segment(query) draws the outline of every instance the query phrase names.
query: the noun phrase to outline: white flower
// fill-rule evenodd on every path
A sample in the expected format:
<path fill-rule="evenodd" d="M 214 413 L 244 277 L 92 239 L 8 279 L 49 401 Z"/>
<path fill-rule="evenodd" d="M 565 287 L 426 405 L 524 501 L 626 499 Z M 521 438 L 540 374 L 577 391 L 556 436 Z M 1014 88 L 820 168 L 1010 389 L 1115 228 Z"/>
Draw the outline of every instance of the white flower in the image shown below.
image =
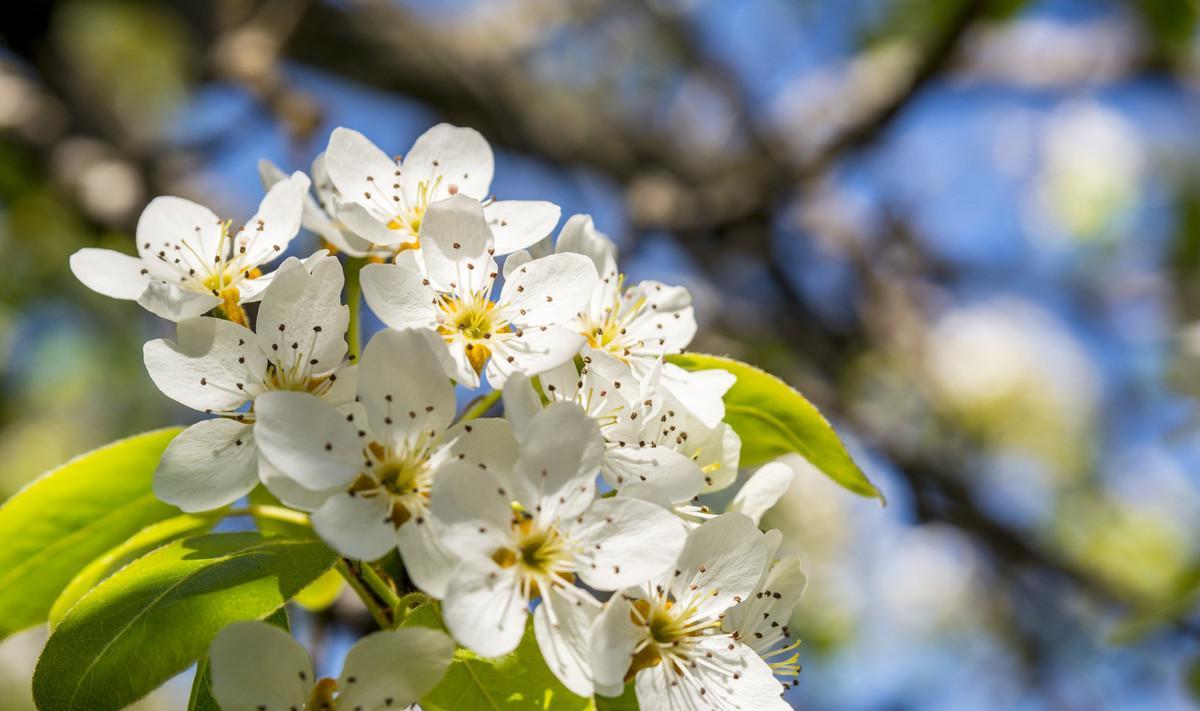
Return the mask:
<path fill-rule="evenodd" d="M 723 395 L 735 383 L 735 377 L 723 370 L 689 372 L 675 365 L 661 362 L 663 356 L 682 352 L 690 343 L 697 330 L 690 292 L 684 287 L 666 285 L 656 281 L 643 281 L 625 288 L 626 276 L 618 271 L 616 246 L 608 237 L 595 229 L 590 215 L 574 215 L 565 224 L 555 244 L 557 254 L 580 254 L 592 260 L 600 279 L 586 307 L 574 322 L 573 327 L 586 338 L 590 348 L 607 353 L 628 364 L 638 379 L 645 379 L 658 370 L 659 385 L 708 428 L 715 428 L 724 417 Z M 505 264 L 505 276 L 530 259 L 528 254 L 519 253 L 509 257 Z"/>
<path fill-rule="evenodd" d="M 724 616 L 722 628 L 756 651 L 770 666 L 777 677 L 781 677 L 785 688 L 790 683 L 794 685 L 799 674 L 798 654 L 794 651 L 801 643 L 790 639 L 789 620 L 807 583 L 798 556 L 789 556 L 774 563 L 751 595 L 734 607 Z"/>
<path fill-rule="evenodd" d="M 531 600 L 542 599 L 533 614 L 535 635 L 547 664 L 571 691 L 587 697 L 592 693 L 588 637 L 599 603 L 574 581 L 578 580 L 595 590 L 618 590 L 665 571 L 681 549 L 685 531 L 677 519 L 659 506 L 635 499 L 596 498 L 596 473 L 604 446 L 595 422 L 573 403 L 556 403 L 531 418 L 525 426 L 514 430 L 519 440 L 519 458 L 511 472 L 479 472 L 463 466 L 450 469 L 435 483 L 433 500 L 434 514 L 443 524 L 447 543 L 464 558 L 447 587 L 442 614 L 449 630 L 459 642 L 485 656 L 498 656 L 514 649 L 522 637 Z"/>
<path fill-rule="evenodd" d="M 162 392 L 186 406 L 220 417 L 199 422 L 176 437 L 166 450 L 155 473 L 154 490 L 159 498 L 188 512 L 218 508 L 247 494 L 261 479 L 270 486 L 274 473 L 258 456 L 255 434 L 256 411 L 245 407 L 270 390 L 306 391 L 341 406 L 353 400 L 353 369 L 345 364 L 348 311 L 339 299 L 344 280 L 338 259 L 317 253 L 306 266 L 294 257 L 282 264 L 264 295 L 257 319 L 258 333 L 229 321 L 207 317 L 189 318 L 178 323 L 176 341 L 157 339 L 144 345 L 144 359 L 148 374 Z"/>
<path fill-rule="evenodd" d="M 727 511 L 736 511 L 745 514 L 758 524 L 766 512 L 773 507 L 788 490 L 794 477 L 794 470 L 788 465 L 778 460 L 764 465 L 749 476 L 727 508 Z"/>
<path fill-rule="evenodd" d="M 213 695 L 223 711 L 331 711 L 335 708 L 351 711 L 381 711 L 385 709 L 401 709 L 415 703 L 439 683 L 452 661 L 455 646 L 448 636 L 438 630 L 414 627 L 375 632 L 358 640 L 346 656 L 339 679 L 316 679 L 311 658 L 303 646 L 284 630 L 266 623 L 254 621 L 227 625 L 215 636 L 209 652 Z"/>
<path fill-rule="evenodd" d="M 722 628 L 722 618 L 732 608 L 752 596 L 780 539 L 777 531 L 763 535 L 750 519 L 738 513 L 728 513 L 707 521 L 692 532 L 672 571 L 639 588 L 626 590 L 610 599 L 593 627 L 591 641 L 593 672 L 597 692 L 607 695 L 619 695 L 628 676 L 634 679 L 639 706 L 646 709 L 743 709 L 749 711 L 791 708 L 780 698 L 784 687 L 775 679 L 771 667 L 736 633 Z"/>
<path fill-rule="evenodd" d="M 542 400 L 577 402 L 598 424 L 607 444 L 601 467 L 606 483 L 620 491 L 673 508 L 688 518 L 707 517 L 709 512 L 694 500 L 701 494 L 722 490 L 736 480 L 741 441 L 731 427 L 723 422 L 709 429 L 659 386 L 658 369 L 652 369 L 639 383 L 629 365 L 602 351 L 587 347 L 582 350 L 582 367 L 578 372 L 570 361 L 539 375 L 540 389 L 535 388 L 530 378 L 514 377 L 504 388 L 505 411 L 510 419 L 522 421 L 541 408 Z"/>
<path fill-rule="evenodd" d="M 315 199 L 312 193 L 305 190 L 301 222 L 302 226 L 320 236 L 330 247 L 354 257 L 362 257 L 372 252 L 372 244 L 346 229 L 330 212 L 337 200 L 337 193 L 330 180 L 324 164 L 324 152 L 316 156 L 311 166 L 312 187 L 316 194 Z M 264 159 L 258 162 L 259 177 L 267 189 L 288 178 L 287 174 L 268 160 Z M 380 256 L 392 256 L 394 249 L 380 250 Z"/>
<path fill-rule="evenodd" d="M 325 154 L 325 166 L 339 197 L 335 212 L 345 226 L 369 242 L 380 245 L 417 245 L 429 206 L 447 197 L 463 195 L 485 203 L 486 223 L 494 233 L 496 253 L 506 254 L 529 246 L 548 235 L 559 220 L 561 210 L 552 203 L 540 201 L 489 201 L 489 193 L 494 167 L 492 151 L 484 138 L 475 130 L 440 123 L 420 136 L 404 159 L 389 157 L 359 132 L 344 128 L 334 129 Z"/>
<path fill-rule="evenodd" d="M 231 319 L 246 323 L 240 304 L 258 300 L 274 276 L 261 274 L 259 267 L 279 257 L 299 230 L 303 198 L 309 179 L 301 173 L 296 173 L 273 186 L 264 198 L 257 213 L 235 233 L 230 234 L 230 221 L 223 221 L 205 207 L 182 198 L 166 196 L 155 198 L 142 213 L 136 231 L 138 258 L 110 250 L 90 248 L 81 249 L 70 257 L 70 267 L 78 279 L 91 289 L 114 298 L 136 300 L 153 313 L 174 321 L 199 316 L 220 305 Z"/>
<path fill-rule="evenodd" d="M 304 489 L 326 497 L 311 516 L 314 530 L 337 551 L 354 559 L 375 560 L 398 545 L 410 577 L 427 593 L 439 597 L 456 562 L 453 553 L 439 544 L 429 512 L 431 488 L 445 466 L 455 461 L 479 470 L 509 468 L 516 457 L 516 446 L 505 420 L 483 419 L 451 425 L 456 409 L 455 391 L 435 350 L 440 350 L 434 336 L 423 331 L 380 331 L 365 348 L 357 373 L 358 410 L 347 413 L 304 393 L 276 392 L 259 398 L 256 403 L 258 443 L 268 461 Z"/>
<path fill-rule="evenodd" d="M 425 214 L 422 232 L 422 250 L 401 252 L 394 264 L 370 264 L 361 271 L 363 292 L 374 313 L 386 324 L 397 329 L 419 328 L 437 332 L 446 343 L 456 364 L 456 378 L 460 384 L 476 388 L 485 369 L 491 386 L 499 388 L 513 372 L 534 374 L 571 360 L 585 339 L 565 326 L 583 308 L 598 280 L 590 260 L 575 254 L 553 255 L 523 264 L 507 278 L 497 300 L 492 300 L 497 275 L 492 236 L 478 202 L 460 195 L 433 204 Z"/>

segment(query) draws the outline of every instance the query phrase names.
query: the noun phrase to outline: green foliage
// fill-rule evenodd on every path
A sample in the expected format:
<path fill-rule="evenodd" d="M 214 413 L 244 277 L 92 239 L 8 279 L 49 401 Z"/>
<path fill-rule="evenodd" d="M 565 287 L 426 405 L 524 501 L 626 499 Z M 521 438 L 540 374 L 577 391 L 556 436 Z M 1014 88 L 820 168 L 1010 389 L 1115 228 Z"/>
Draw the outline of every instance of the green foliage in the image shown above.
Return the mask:
<path fill-rule="evenodd" d="M 1133 4 L 1154 42 L 1163 53 L 1170 56 L 1186 55 L 1200 19 L 1200 4 L 1192 0 L 1137 0 Z"/>
<path fill-rule="evenodd" d="M 187 711 L 222 711 L 213 696 L 211 676 L 207 654 L 198 661 L 188 704 Z M 265 619 L 268 623 L 276 625 L 282 629 L 290 631 L 290 624 L 286 607 L 282 607 Z"/>
<path fill-rule="evenodd" d="M 174 541 L 129 564 L 99 584 L 68 611 L 48 641 L 34 673 L 33 688 L 36 704 L 45 711 L 114 711 L 132 703 L 183 670 L 204 654 L 214 635 L 229 622 L 266 618 L 335 563 L 335 555 L 315 538 L 293 539 L 248 532 L 211 534 Z"/>
<path fill-rule="evenodd" d="M 797 453 L 841 486 L 859 495 L 883 499 L 882 493 L 872 484 L 851 457 L 829 423 L 806 398 L 782 380 L 753 366 L 725 357 L 692 353 L 669 356 L 669 361 L 690 371 L 713 369 L 726 370 L 737 377 L 736 383 L 725 396 L 726 420 L 742 440 L 740 465 L 747 467 L 758 466 L 784 454 Z"/>
<path fill-rule="evenodd" d="M 179 432 L 179 428 L 169 428 L 127 438 L 80 456 L 34 481 L 0 507 L 0 599 L 0 638 L 44 621 L 58 595 L 77 574 L 98 557 L 122 543 L 148 525 L 178 515 L 178 509 L 156 500 L 151 488 L 152 474 L 167 443 Z"/>
<path fill-rule="evenodd" d="M 90 563 L 73 578 L 54 603 L 49 613 L 49 622 L 52 628 L 58 624 L 74 604 L 104 579 L 128 563 L 171 541 L 207 532 L 218 520 L 214 517 L 182 515 L 152 524 Z"/>
<path fill-rule="evenodd" d="M 493 659 L 483 658 L 465 649 L 458 649 L 451 665 L 440 683 L 420 701 L 420 706 L 427 711 L 451 711 L 455 709 L 478 709 L 484 711 L 581 711 L 594 707 L 592 700 L 575 695 L 564 687 L 545 663 L 536 643 L 531 618 L 519 647 L 509 654 Z M 430 601 L 409 611 L 400 626 L 421 626 L 443 630 L 438 603 Z"/>

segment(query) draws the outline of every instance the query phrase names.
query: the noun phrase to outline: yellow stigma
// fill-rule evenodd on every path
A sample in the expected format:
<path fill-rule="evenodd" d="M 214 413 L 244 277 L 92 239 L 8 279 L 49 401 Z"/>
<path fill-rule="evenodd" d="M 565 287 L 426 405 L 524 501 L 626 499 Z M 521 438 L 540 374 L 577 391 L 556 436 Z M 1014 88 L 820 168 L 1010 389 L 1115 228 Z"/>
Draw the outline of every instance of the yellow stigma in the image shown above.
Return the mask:
<path fill-rule="evenodd" d="M 570 581 L 574 579 L 573 574 L 560 570 L 565 559 L 569 557 L 566 541 L 556 527 L 535 528 L 533 519 L 521 514 L 515 514 L 512 525 L 517 538 L 512 545 L 497 549 L 490 556 L 497 565 L 505 568 L 518 566 L 529 587 L 531 597 L 539 594 L 539 582 L 555 577 Z"/>
<path fill-rule="evenodd" d="M 397 215 L 391 218 L 387 224 L 388 229 L 395 231 L 405 231 L 416 237 L 419 233 L 422 225 L 425 212 L 442 179 L 440 176 L 431 184 L 427 181 L 420 182 L 417 187 L 417 193 L 414 197 L 414 201 L 406 213 Z"/>
<path fill-rule="evenodd" d="M 489 343 L 495 334 L 507 332 L 511 330 L 507 325 L 497 328 L 493 318 L 495 306 L 483 293 L 477 293 L 466 299 L 446 297 L 438 302 L 442 313 L 438 330 L 446 342 L 453 342 L 460 339 L 465 341 L 465 350 L 468 360 L 477 374 L 481 373 L 491 355 L 492 351 Z"/>
<path fill-rule="evenodd" d="M 306 711 L 334 711 L 336 708 L 336 703 L 334 699 L 334 695 L 337 689 L 337 682 L 329 678 L 322 678 L 314 687 L 305 706 Z"/>
<path fill-rule="evenodd" d="M 429 451 L 426 447 L 420 446 L 399 451 L 373 441 L 364 450 L 369 467 L 360 474 L 350 488 L 351 495 L 367 497 L 385 495 L 391 500 L 388 519 L 397 529 L 414 517 L 419 517 L 428 507 L 431 485 L 429 465 Z"/>

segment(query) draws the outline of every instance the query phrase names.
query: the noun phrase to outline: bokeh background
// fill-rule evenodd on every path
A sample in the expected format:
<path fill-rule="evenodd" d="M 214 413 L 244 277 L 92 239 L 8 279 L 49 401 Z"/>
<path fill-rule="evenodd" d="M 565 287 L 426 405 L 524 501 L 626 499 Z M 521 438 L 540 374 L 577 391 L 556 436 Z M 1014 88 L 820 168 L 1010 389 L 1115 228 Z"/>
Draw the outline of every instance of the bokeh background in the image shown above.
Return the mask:
<path fill-rule="evenodd" d="M 244 220 L 260 198 L 257 159 L 304 170 L 337 124 L 355 127 L 395 154 L 440 119 L 476 128 L 497 148 L 496 194 L 505 198 L 545 198 L 588 214 L 620 243 L 625 272 L 690 286 L 702 325 L 695 349 L 729 354 L 778 372 L 823 407 L 890 502 L 856 500 L 798 461 L 795 487 L 768 520 L 805 559 L 811 585 L 795 619 L 805 672 L 787 698 L 798 708 L 815 710 L 1000 709 L 1190 709 L 1200 681 L 1200 408 L 1200 4 L 1195 0 L 515 0 L 445 3 L 260 0 L 21 3 L 0 27 L 0 496 L 75 454 L 129 433 L 195 418 L 155 391 L 141 367 L 141 343 L 171 331 L 136 306 L 95 296 L 73 280 L 66 257 L 83 245 L 133 250 L 131 231 L 141 207 L 155 194 L 184 194 Z M 25 709 L 30 670 L 43 634 L 36 630 L 0 644 L 0 708 Z M 299 625 L 325 664 L 335 664 L 345 633 L 330 612 Z M 182 677 L 141 708 L 181 709 Z M 297 242 L 297 253 L 318 246 L 310 234 Z"/>

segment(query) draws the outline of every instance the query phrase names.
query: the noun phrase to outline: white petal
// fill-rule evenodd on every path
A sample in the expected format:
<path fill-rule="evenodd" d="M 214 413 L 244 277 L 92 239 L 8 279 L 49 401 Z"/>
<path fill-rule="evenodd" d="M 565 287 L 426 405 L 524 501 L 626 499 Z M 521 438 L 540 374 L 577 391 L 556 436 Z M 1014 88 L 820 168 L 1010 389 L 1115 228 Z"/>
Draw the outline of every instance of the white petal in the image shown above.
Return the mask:
<path fill-rule="evenodd" d="M 220 299 L 210 293 L 181 289 L 172 283 L 151 279 L 137 301 L 142 307 L 160 317 L 172 321 L 179 321 L 200 316 L 210 311 L 220 303 Z"/>
<path fill-rule="evenodd" d="M 308 177 L 298 170 L 286 180 L 278 182 L 271 187 L 262 201 L 256 214 L 233 236 L 233 256 L 240 268 L 246 269 L 271 261 L 282 255 L 290 242 L 299 231 L 304 200 L 310 184 Z"/>
<path fill-rule="evenodd" d="M 306 650 L 283 629 L 263 622 L 252 621 L 231 624 L 225 627 L 214 637 L 209 652 L 213 695 L 223 711 L 257 711 L 264 708 L 284 710 L 303 707 L 315 682 L 313 664 Z"/>
<path fill-rule="evenodd" d="M 431 431 L 439 433 L 446 429 L 454 418 L 456 405 L 454 390 L 435 351 L 441 345 L 436 335 L 424 330 L 397 331 L 386 329 L 375 334 L 365 349 L 358 367 L 358 389 L 360 401 L 366 411 L 371 430 L 386 443 L 397 445 L 427 435 Z"/>
<path fill-rule="evenodd" d="M 603 471 L 606 481 L 615 488 L 621 489 L 627 486 L 642 483 L 654 485 L 674 502 L 686 501 L 699 494 L 705 485 L 703 472 L 696 462 L 679 452 L 663 447 L 651 447 L 639 448 L 627 446 L 610 448 L 604 456 Z"/>
<path fill-rule="evenodd" d="M 309 190 L 304 192 L 301 225 L 322 238 L 325 242 L 339 250 L 353 256 L 364 256 L 368 245 L 355 236 L 345 234 Z M 268 188 L 289 177 L 286 173 L 269 161 L 262 158 L 258 164 L 259 175 L 264 187 Z M 321 164 L 323 172 L 323 152 L 314 160 L 313 181 L 328 180 L 327 173 L 318 173 L 316 167 Z M 320 186 L 314 186 L 320 195 Z"/>
<path fill-rule="evenodd" d="M 221 221 L 210 209 L 185 199 L 171 196 L 159 196 L 150 202 L 140 216 L 136 229 L 138 251 L 151 275 L 175 283 L 192 269 L 201 274 L 207 273 L 217 255 L 221 234 Z"/>
<path fill-rule="evenodd" d="M 512 493 L 495 475 L 464 462 L 455 461 L 439 469 L 434 479 L 431 499 L 432 515 L 436 519 L 445 546 L 465 557 L 469 555 L 487 556 L 508 541 L 512 515 Z"/>
<path fill-rule="evenodd" d="M 771 462 L 761 467 L 749 477 L 729 506 L 727 510 L 740 512 L 747 515 L 757 524 L 761 521 L 763 515 L 778 502 L 788 489 L 794 477 L 794 473 L 790 466 L 781 462 Z"/>
<path fill-rule="evenodd" d="M 593 292 L 599 286 L 599 278 L 590 260 L 582 255 L 567 253 L 551 255 L 530 261 L 518 268 L 504 285 L 499 302 L 510 320 L 522 326 L 568 324 L 588 304 Z"/>
<path fill-rule="evenodd" d="M 529 247 L 548 236 L 553 230 L 561 215 L 561 209 L 553 203 L 544 201 L 494 201 L 486 206 L 484 210 L 485 216 L 494 236 L 496 254 L 503 255 Z"/>
<path fill-rule="evenodd" d="M 271 391 L 257 398 L 255 402 L 256 417 L 255 433 L 260 449 L 269 462 L 307 489 L 316 490 L 349 485 L 358 474 L 362 464 L 362 442 L 357 433 L 356 424 L 347 420 L 348 415 L 341 412 L 332 405 L 309 393 L 286 391 Z"/>
<path fill-rule="evenodd" d="M 443 123 L 431 128 L 419 137 L 403 160 L 401 177 L 405 192 L 410 196 L 416 195 L 420 182 L 426 182 L 433 193 L 433 200 L 456 192 L 480 200 L 487 198 L 494 171 L 494 160 L 492 151 L 486 140 L 474 129 L 457 127 Z"/>
<path fill-rule="evenodd" d="M 680 351 L 690 343 L 696 332 L 696 325 L 690 292 L 683 286 L 670 286 L 654 281 L 643 281 L 627 289 L 622 296 L 623 301 L 644 304 L 640 312 L 628 323 L 626 337 L 642 341 L 649 347 L 659 352 L 673 353 Z"/>
<path fill-rule="evenodd" d="M 557 587 L 552 587 L 543 597 L 533 614 L 535 637 L 546 664 L 560 681 L 572 692 L 583 697 L 592 697 L 590 634 L 592 626 L 601 609 L 600 604 L 579 598 L 589 595 L 580 589 L 574 589 L 575 595 L 568 597 Z"/>
<path fill-rule="evenodd" d="M 747 516 L 736 512 L 723 514 L 704 522 L 690 534 L 675 568 L 681 572 L 672 579 L 671 588 L 677 599 L 690 596 L 691 585 L 697 585 L 696 589 L 714 591 L 713 595 L 705 595 L 696 607 L 701 614 L 718 614 L 735 604 L 736 600 L 748 597 L 765 570 L 770 554 L 763 544 L 763 534 Z"/>
<path fill-rule="evenodd" d="M 194 424 L 170 442 L 155 472 L 153 487 L 158 498 L 187 512 L 206 511 L 224 506 L 247 494 L 258 482 L 258 458 L 251 426 L 227 418 L 215 418 Z"/>
<path fill-rule="evenodd" d="M 400 709 L 416 702 L 440 681 L 452 661 L 455 648 L 453 641 L 441 631 L 419 627 L 409 627 L 399 629 L 375 632 L 360 639 L 348 652 L 338 684 L 338 707 L 348 710 L 360 708 L 364 711 L 392 708 Z"/>
<path fill-rule="evenodd" d="M 493 246 L 492 235 L 485 220 L 482 206 L 475 200 L 464 195 L 458 195 L 431 205 L 425 213 L 420 232 L 421 249 L 429 278 L 441 291 L 468 294 L 485 290 L 497 266 L 489 253 Z"/>
<path fill-rule="evenodd" d="M 337 201 L 334 205 L 335 216 L 345 228 L 366 242 L 381 245 L 396 245 L 413 241 L 413 237 L 408 230 L 393 230 L 388 228 L 385 221 L 362 205 L 356 202 Z"/>
<path fill-rule="evenodd" d="M 432 330 L 437 326 L 436 292 L 422 283 L 425 278 L 415 260 L 411 252 L 402 253 L 394 264 L 368 264 L 360 271 L 360 278 L 364 296 L 372 311 L 386 324 L 394 329 L 422 328 Z"/>
<path fill-rule="evenodd" d="M 570 217 L 560 232 L 556 244 L 556 251 L 560 253 L 569 252 L 583 255 L 592 260 L 598 274 L 602 277 L 617 277 L 616 266 L 617 250 L 615 244 L 605 235 L 596 230 L 590 215 L 577 214 Z"/>
<path fill-rule="evenodd" d="M 680 519 L 662 507 L 646 501 L 623 497 L 596 500 L 580 517 L 584 520 L 576 526 L 572 538 L 580 542 L 579 575 L 586 584 L 598 590 L 618 590 L 655 577 L 672 566 L 684 546 L 687 531 Z"/>
<path fill-rule="evenodd" d="M 390 502 L 387 496 L 364 496 L 339 493 L 329 498 L 311 517 L 313 528 L 324 541 L 340 554 L 356 560 L 373 561 L 388 553 L 398 543 L 395 529 L 390 519 Z"/>
<path fill-rule="evenodd" d="M 594 685 L 597 693 L 607 696 L 620 696 L 624 689 L 624 678 L 630 667 L 630 661 L 637 646 L 645 637 L 645 629 L 634 622 L 630 603 L 619 594 L 611 597 L 594 623 L 591 633 L 591 659 Z"/>
<path fill-rule="evenodd" d="M 486 369 L 489 382 L 493 388 L 503 388 L 508 377 L 515 373 L 536 375 L 571 360 L 585 343 L 584 337 L 561 326 L 538 327 L 524 329 L 519 337 L 504 340 L 493 347 L 493 356 L 489 359 Z"/>
<path fill-rule="evenodd" d="M 325 154 L 324 164 L 330 179 L 343 198 L 360 204 L 369 209 L 383 213 L 396 191 L 389 187 L 395 182 L 399 167 L 394 160 L 358 131 L 340 127 L 333 129 Z"/>
<path fill-rule="evenodd" d="M 718 635 L 704 640 L 700 647 L 705 653 L 706 663 L 689 669 L 689 675 L 679 675 L 669 664 L 660 664 L 638 672 L 635 682 L 637 697 L 641 708 L 670 709 L 716 708 L 734 711 L 788 711 L 791 707 L 781 697 L 784 688 L 774 677 L 769 666 L 748 646 L 731 641 L 728 636 Z"/>
<path fill-rule="evenodd" d="M 459 385 L 472 390 L 480 386 L 480 378 L 467 355 L 466 349 L 467 341 L 463 340 L 455 340 L 447 344 L 447 352 L 450 357 L 453 367 L 451 374 L 452 379 Z M 494 381 L 490 384 L 494 387 L 502 387 L 503 381 L 498 385 Z"/>
<path fill-rule="evenodd" d="M 535 390 L 530 378 L 520 373 L 514 373 L 507 380 L 504 386 L 502 395 L 505 416 L 514 428 L 521 428 L 526 426 L 531 418 L 543 409 L 539 395 Z"/>
<path fill-rule="evenodd" d="M 69 262 L 71 271 L 87 287 L 101 294 L 114 298 L 128 300 L 136 300 L 143 294 L 149 281 L 148 269 L 142 259 L 106 249 L 84 248 L 71 255 Z"/>
<path fill-rule="evenodd" d="M 406 573 L 421 590 L 433 597 L 440 598 L 444 597 L 447 584 L 459 561 L 455 553 L 442 544 L 438 534 L 437 525 L 433 520 L 426 518 L 416 518 L 407 521 L 397 529 L 398 546 L 405 566 Z"/>
<path fill-rule="evenodd" d="M 558 400 L 575 401 L 580 388 L 581 376 L 573 358 L 540 373 L 539 378 L 543 391 L 550 400 Z"/>
<path fill-rule="evenodd" d="M 727 371 L 717 369 L 689 372 L 673 364 L 667 363 L 662 366 L 661 385 L 707 428 L 715 428 L 724 418 L 725 412 L 723 397 L 736 381 L 736 377 Z"/>
<path fill-rule="evenodd" d="M 344 279 L 341 265 L 337 258 L 325 256 L 303 268 L 296 259 L 293 268 L 285 269 L 281 266 L 275 278 L 264 294 L 256 321 L 257 337 L 263 351 L 277 364 L 313 373 L 324 373 L 339 365 L 346 352 L 345 332 L 349 321 L 349 309 L 340 302 Z"/>
<path fill-rule="evenodd" d="M 448 444 L 447 451 L 451 457 L 494 473 L 509 472 L 514 467 L 517 457 L 517 445 L 509 420 L 502 418 L 479 418 L 457 423 L 446 431 L 445 440 Z"/>
<path fill-rule="evenodd" d="M 706 473 L 704 494 L 725 489 L 736 481 L 740 456 L 741 441 L 735 430 L 727 424 L 721 423 L 716 431 L 701 437 L 693 437 L 688 443 L 688 450 L 696 455 L 696 461 Z"/>
<path fill-rule="evenodd" d="M 773 566 L 758 589 L 749 597 L 728 611 L 722 621 L 723 630 L 737 632 L 741 639 L 761 654 L 765 654 L 785 639 L 784 630 L 788 630 L 788 624 L 794 609 L 807 583 L 798 556 L 791 556 L 780 561 Z"/>
<path fill-rule="evenodd" d="M 357 381 L 358 365 L 344 365 L 329 376 L 335 378 L 330 388 L 320 397 L 344 412 L 348 412 L 347 407 L 353 403 L 357 395 Z"/>
<path fill-rule="evenodd" d="M 515 650 L 524 634 L 528 600 L 521 594 L 519 575 L 515 566 L 502 568 L 489 558 L 481 556 L 467 559 L 462 562 L 450 581 L 442 607 L 444 623 L 459 643 L 484 657 L 497 657 Z"/>
<path fill-rule="evenodd" d="M 530 252 L 525 250 L 521 250 L 510 253 L 505 257 L 502 272 L 505 279 L 510 278 L 511 274 L 520 267 L 534 259 Z"/>
<path fill-rule="evenodd" d="M 260 480 L 271 494 L 280 500 L 285 506 L 308 512 L 316 510 L 331 496 L 344 490 L 344 486 L 336 486 L 318 490 L 307 489 L 269 462 L 259 451 L 258 474 Z"/>
<path fill-rule="evenodd" d="M 515 432 L 519 443 L 519 456 L 512 479 L 515 496 L 529 511 L 537 511 L 549 518 L 574 516 L 583 511 L 595 496 L 595 480 L 604 450 L 604 444 L 598 425 L 577 404 L 558 401 L 533 417 L 525 428 Z"/>
<path fill-rule="evenodd" d="M 176 343 L 162 338 L 146 343 L 143 350 L 145 365 L 152 380 L 161 391 L 173 399 L 196 410 L 235 411 L 259 390 L 266 363 L 251 331 L 231 322 L 213 318 L 194 318 L 178 323 Z"/>

